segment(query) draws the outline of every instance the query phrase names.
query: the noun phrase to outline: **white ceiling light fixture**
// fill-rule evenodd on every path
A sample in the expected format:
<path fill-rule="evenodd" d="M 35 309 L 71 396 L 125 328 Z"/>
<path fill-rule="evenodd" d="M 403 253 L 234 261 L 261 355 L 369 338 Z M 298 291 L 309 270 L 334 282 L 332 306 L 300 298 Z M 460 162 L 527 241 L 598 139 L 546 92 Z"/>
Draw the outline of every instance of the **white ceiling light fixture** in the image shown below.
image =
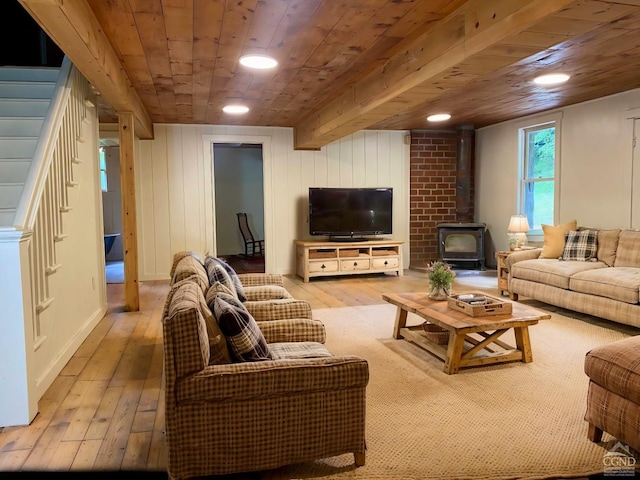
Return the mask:
<path fill-rule="evenodd" d="M 440 122 L 448 120 L 451 118 L 451 115 L 447 113 L 442 113 L 438 114 L 434 114 L 427 117 L 427 121 L 432 122 Z"/>
<path fill-rule="evenodd" d="M 279 64 L 274 58 L 264 55 L 251 54 L 253 55 L 246 55 L 242 56 L 239 60 L 240 64 L 250 68 L 259 69 L 270 69 L 275 67 Z"/>
<path fill-rule="evenodd" d="M 551 73 L 553 74 L 548 74 L 536 77 L 533 81 L 539 85 L 554 85 L 558 84 L 563 83 L 569 80 L 570 76 L 568 74 L 560 73 Z"/>
<path fill-rule="evenodd" d="M 227 105 L 223 107 L 223 112 L 230 114 L 237 114 L 235 115 L 243 114 L 247 113 L 249 110 L 249 108 L 243 105 L 233 104 L 231 105 Z"/>

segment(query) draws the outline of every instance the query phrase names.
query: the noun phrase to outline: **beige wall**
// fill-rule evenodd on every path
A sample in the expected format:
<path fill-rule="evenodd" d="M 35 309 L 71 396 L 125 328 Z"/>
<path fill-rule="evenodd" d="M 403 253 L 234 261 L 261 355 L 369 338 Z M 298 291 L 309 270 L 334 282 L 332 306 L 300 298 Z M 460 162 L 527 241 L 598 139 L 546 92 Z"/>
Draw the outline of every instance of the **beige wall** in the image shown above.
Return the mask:
<path fill-rule="evenodd" d="M 409 208 L 409 146 L 404 141 L 407 131 L 362 131 L 344 138 L 317 151 L 294 151 L 293 146 L 293 130 L 287 128 L 173 125 L 154 125 L 155 139 L 136 142 L 136 193 L 138 226 L 139 274 L 141 281 L 168 278 L 171 258 L 175 251 L 189 249 L 216 254 L 214 237 L 215 227 L 211 143 L 263 143 L 264 172 L 266 271 L 292 274 L 295 270 L 294 238 L 307 238 L 307 204 L 308 186 L 394 187 L 394 233 L 392 238 L 406 241 L 404 257 L 408 262 Z"/>
<path fill-rule="evenodd" d="M 476 133 L 476 221 L 486 222 L 491 238 L 486 260 L 494 265 L 493 251 L 508 249 L 506 230 L 510 216 L 517 213 L 518 199 L 517 189 L 519 160 L 518 133 L 520 128 L 555 118 L 561 122 L 558 182 L 560 193 L 556 215 L 556 223 L 577 219 L 579 225 L 606 228 L 640 228 L 640 217 L 631 218 L 632 197 L 635 183 L 635 201 L 638 199 L 640 180 L 640 155 L 636 154 L 634 159 L 632 143 L 633 121 L 627 119 L 630 110 L 640 107 L 640 89 L 548 112 L 542 115 L 528 117 L 480 129 Z"/>

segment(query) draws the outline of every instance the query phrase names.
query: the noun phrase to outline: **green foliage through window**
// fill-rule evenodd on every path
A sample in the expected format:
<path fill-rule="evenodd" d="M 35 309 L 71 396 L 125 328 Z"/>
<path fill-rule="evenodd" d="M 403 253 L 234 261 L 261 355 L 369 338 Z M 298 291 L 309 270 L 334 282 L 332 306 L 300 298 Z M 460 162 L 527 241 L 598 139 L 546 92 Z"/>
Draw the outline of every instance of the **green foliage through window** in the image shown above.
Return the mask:
<path fill-rule="evenodd" d="M 522 189 L 522 205 L 532 231 L 541 231 L 541 224 L 554 224 L 554 218 L 556 157 L 556 130 L 555 121 L 543 125 L 523 129 L 524 140 Z"/>
<path fill-rule="evenodd" d="M 104 193 L 108 191 L 107 181 L 106 160 L 105 152 L 103 148 L 100 148 L 99 153 L 100 180 L 101 188 Z"/>

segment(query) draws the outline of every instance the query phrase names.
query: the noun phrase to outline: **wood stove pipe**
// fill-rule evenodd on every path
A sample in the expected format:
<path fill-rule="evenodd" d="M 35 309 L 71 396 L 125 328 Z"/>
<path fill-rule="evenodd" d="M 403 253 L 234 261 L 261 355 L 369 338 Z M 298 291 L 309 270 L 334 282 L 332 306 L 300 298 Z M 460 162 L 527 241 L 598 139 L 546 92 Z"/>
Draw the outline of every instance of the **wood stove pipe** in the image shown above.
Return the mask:
<path fill-rule="evenodd" d="M 457 142 L 456 171 L 456 222 L 473 222 L 472 184 L 472 169 L 474 141 L 474 127 L 467 125 L 458 128 Z"/>

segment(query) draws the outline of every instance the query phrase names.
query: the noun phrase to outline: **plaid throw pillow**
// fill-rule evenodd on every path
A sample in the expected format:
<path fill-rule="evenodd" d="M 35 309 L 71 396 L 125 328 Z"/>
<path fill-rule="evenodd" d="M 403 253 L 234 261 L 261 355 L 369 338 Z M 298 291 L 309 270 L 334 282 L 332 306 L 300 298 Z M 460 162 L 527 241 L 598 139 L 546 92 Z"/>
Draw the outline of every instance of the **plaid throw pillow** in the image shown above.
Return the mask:
<path fill-rule="evenodd" d="M 235 360 L 239 362 L 268 360 L 273 359 L 265 338 L 256 321 L 241 303 L 229 296 L 222 293 L 211 299 L 212 312 L 229 345 L 231 353 Z"/>
<path fill-rule="evenodd" d="M 228 273 L 223 266 L 216 262 L 214 260 L 212 257 L 207 257 L 205 261 L 205 267 L 207 272 L 210 285 L 214 285 L 217 281 L 218 282 L 231 291 L 236 298 L 238 298 L 237 292 L 233 281 Z"/>
<path fill-rule="evenodd" d="M 229 275 L 233 283 L 237 293 L 239 300 L 243 302 L 247 301 L 247 298 L 245 294 L 243 285 L 238 275 L 234 269 L 228 263 L 223 260 L 218 258 L 214 258 L 214 261 L 221 265 L 225 269 Z"/>
<path fill-rule="evenodd" d="M 243 286 L 238 275 L 231 266 L 219 258 L 208 256 L 205 261 L 205 265 L 209 276 L 210 283 L 212 284 L 216 281 L 218 281 L 229 288 L 234 291 L 239 300 L 243 302 L 247 301 Z M 230 281 L 231 285 L 227 285 Z"/>
<path fill-rule="evenodd" d="M 570 230 L 565 233 L 565 245 L 560 260 L 588 261 L 596 258 L 598 248 L 597 239 L 598 230 L 582 230 L 578 231 Z"/>

